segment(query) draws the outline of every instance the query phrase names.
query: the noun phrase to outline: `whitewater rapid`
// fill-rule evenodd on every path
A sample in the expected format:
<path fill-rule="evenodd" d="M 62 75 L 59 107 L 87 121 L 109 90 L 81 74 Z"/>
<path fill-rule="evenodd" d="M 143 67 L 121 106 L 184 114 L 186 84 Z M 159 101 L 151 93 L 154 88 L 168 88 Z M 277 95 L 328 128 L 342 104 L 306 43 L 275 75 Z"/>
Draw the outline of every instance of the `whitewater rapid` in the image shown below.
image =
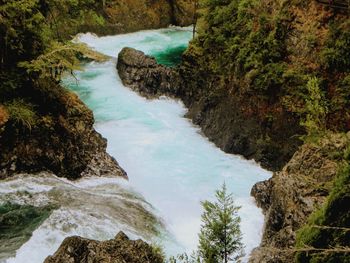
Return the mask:
<path fill-rule="evenodd" d="M 192 36 L 192 30 L 188 28 L 168 28 L 100 38 L 91 34 L 80 35 L 78 39 L 99 51 L 114 58 L 104 63 L 89 63 L 85 65 L 85 71 L 76 73 L 76 79 L 66 79 L 65 84 L 72 90 L 93 110 L 96 121 L 95 127 L 108 141 L 108 151 L 128 173 L 129 181 L 112 178 L 86 178 L 74 183 L 54 177 L 39 179 L 22 177 L 6 181 L 7 185 L 1 183 L 0 194 L 0 201 L 13 190 L 13 197 L 18 189 L 14 186 L 19 180 L 26 191 L 31 191 L 36 198 L 32 203 L 36 204 L 42 199 L 48 203 L 52 197 L 49 191 L 57 190 L 70 198 L 62 200 L 57 197 L 54 202 L 67 204 L 56 211 L 33 233 L 32 238 L 17 251 L 17 256 L 7 261 L 20 263 L 31 257 L 33 263 L 40 262 L 48 255 L 55 251 L 64 237 L 74 234 L 101 240 L 111 238 L 121 229 L 133 237 L 139 237 L 161 244 L 168 255 L 191 251 L 197 247 L 201 210 L 200 201 L 214 198 L 214 191 L 225 182 L 230 192 L 234 194 L 237 205 L 241 206 L 240 215 L 242 219 L 241 227 L 246 254 L 259 245 L 264 220 L 261 210 L 257 208 L 250 196 L 250 191 L 254 183 L 269 178 L 271 174 L 252 161 L 247 161 L 240 157 L 224 153 L 200 134 L 200 129 L 183 116 L 187 110 L 181 102 L 166 98 L 148 100 L 123 86 L 116 71 L 116 58 L 119 51 L 126 46 L 136 48 L 156 57 L 162 62 L 167 63 L 164 55 L 186 47 Z M 152 220 L 152 228 L 160 231 L 149 231 L 140 223 L 145 220 L 136 213 L 147 214 Z M 130 203 L 137 204 L 141 209 L 130 208 L 131 214 L 124 219 L 117 207 L 122 206 L 126 214 Z M 70 224 L 70 228 L 65 229 L 58 222 Z M 84 201 L 91 199 L 95 201 L 86 206 Z M 68 200 L 76 200 L 76 205 L 71 205 Z M 131 217 L 136 223 L 127 225 Z M 27 202 L 19 198 L 18 202 Z"/>

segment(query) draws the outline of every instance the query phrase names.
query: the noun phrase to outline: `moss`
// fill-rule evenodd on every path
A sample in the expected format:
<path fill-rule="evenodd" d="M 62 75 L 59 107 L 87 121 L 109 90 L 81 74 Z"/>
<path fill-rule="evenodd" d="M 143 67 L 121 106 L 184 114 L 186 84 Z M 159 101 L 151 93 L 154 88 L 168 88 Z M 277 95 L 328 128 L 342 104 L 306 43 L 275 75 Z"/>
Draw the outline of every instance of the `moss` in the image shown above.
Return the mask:
<path fill-rule="evenodd" d="M 55 207 L 50 206 L 42 207 L 37 207 L 26 205 L 22 205 L 11 203 L 5 203 L 0 206 L 0 243 L 6 246 L 0 245 L 0 259 L 5 258 L 9 256 L 15 251 L 23 244 L 30 239 L 33 231 L 39 226 L 48 218 Z"/>
<path fill-rule="evenodd" d="M 348 247 L 350 243 L 350 214 L 348 210 L 348 205 L 350 202 L 350 163 L 346 160 L 339 169 L 336 177 L 334 181 L 332 190 L 324 206 L 312 214 L 308 220 L 308 224 L 299 230 L 297 234 L 296 247 L 299 248 L 309 247 L 321 249 L 330 249 L 340 247 Z M 342 262 L 350 262 L 348 253 L 332 251 L 322 253 L 312 250 L 308 252 L 300 252 L 296 254 L 296 262 L 312 262 L 316 263 L 327 262 L 331 263 Z M 344 154 L 347 159 L 349 148 L 347 148 Z"/>
<path fill-rule="evenodd" d="M 31 129 L 34 127 L 37 122 L 37 115 L 35 111 L 34 112 L 34 107 L 31 103 L 27 102 L 22 99 L 17 99 L 5 104 L 5 105 L 10 117 L 10 120 L 17 124 L 19 124 L 26 128 Z"/>

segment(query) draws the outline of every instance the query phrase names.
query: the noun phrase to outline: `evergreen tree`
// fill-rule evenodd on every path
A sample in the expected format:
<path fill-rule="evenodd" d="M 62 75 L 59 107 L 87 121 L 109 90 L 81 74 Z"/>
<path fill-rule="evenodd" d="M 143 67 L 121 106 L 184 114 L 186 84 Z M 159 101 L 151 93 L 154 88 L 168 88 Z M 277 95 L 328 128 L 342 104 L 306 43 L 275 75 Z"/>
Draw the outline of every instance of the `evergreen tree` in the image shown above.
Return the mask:
<path fill-rule="evenodd" d="M 326 132 L 326 118 L 328 111 L 327 107 L 325 103 L 325 97 L 320 87 L 320 80 L 315 77 L 311 77 L 308 81 L 306 88 L 307 88 L 308 93 L 305 99 L 305 111 L 306 115 L 305 119 L 301 121 L 301 125 L 305 127 L 307 132 L 307 136 L 303 139 L 311 140 L 319 137 Z"/>
<path fill-rule="evenodd" d="M 234 204 L 234 200 L 232 194 L 227 193 L 226 185 L 223 184 L 222 188 L 216 191 L 216 201 L 212 202 L 206 201 L 201 203 L 204 209 L 204 213 L 202 215 L 202 224 L 199 236 L 199 254 L 205 263 L 226 263 L 233 260 L 238 260 L 243 254 L 242 235 L 240 229 L 240 218 L 238 214 L 239 207 Z"/>

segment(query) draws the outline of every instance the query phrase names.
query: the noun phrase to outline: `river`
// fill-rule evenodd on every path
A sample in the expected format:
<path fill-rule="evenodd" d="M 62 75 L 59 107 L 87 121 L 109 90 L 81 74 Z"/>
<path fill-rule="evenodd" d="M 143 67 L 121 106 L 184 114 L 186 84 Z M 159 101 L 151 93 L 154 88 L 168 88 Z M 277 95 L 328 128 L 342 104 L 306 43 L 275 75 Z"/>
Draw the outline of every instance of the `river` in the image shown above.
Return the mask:
<path fill-rule="evenodd" d="M 34 231 L 32 236 L 17 252 L 16 256 L 6 262 L 42 262 L 45 257 L 55 251 L 65 236 L 78 235 L 101 240 L 111 238 L 121 229 L 133 238 L 139 237 L 162 245 L 168 255 L 191 251 L 197 247 L 199 229 L 202 210 L 200 202 L 204 200 L 213 200 L 215 190 L 225 182 L 230 192 L 234 194 L 236 204 L 242 207 L 239 213 L 242 219 L 241 226 L 246 255 L 260 243 L 263 224 L 263 215 L 250 196 L 251 187 L 257 182 L 269 178 L 271 174 L 252 161 L 245 160 L 241 157 L 224 153 L 200 133 L 200 129 L 184 117 L 186 109 L 181 102 L 166 98 L 147 100 L 122 85 L 116 70 L 116 58 L 119 51 L 126 46 L 136 48 L 156 57 L 159 62 L 169 65 L 177 63 L 181 52 L 185 49 L 192 36 L 191 28 L 173 28 L 145 31 L 115 36 L 99 37 L 89 34 L 80 35 L 79 40 L 113 58 L 103 63 L 89 63 L 84 66 L 84 71 L 76 73 L 77 81 L 68 77 L 64 83 L 72 90 L 93 110 L 96 121 L 95 127 L 108 141 L 108 151 L 128 173 L 129 181 L 112 177 L 100 178 L 85 178 L 77 182 L 73 182 L 50 175 L 32 176 L 21 176 L 2 182 L 0 189 L 0 201 L 11 201 L 36 205 L 54 203 L 60 206 L 39 228 Z M 30 193 L 30 197 L 22 193 Z"/>

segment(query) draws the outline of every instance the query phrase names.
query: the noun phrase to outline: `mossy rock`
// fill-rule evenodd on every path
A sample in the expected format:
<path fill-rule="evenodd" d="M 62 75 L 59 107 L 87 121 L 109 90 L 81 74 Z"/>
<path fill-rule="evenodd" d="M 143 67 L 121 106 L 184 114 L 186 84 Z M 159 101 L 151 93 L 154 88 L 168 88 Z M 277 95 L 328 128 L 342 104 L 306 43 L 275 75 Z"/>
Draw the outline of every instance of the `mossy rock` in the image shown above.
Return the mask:
<path fill-rule="evenodd" d="M 36 207 L 28 205 L 22 205 L 11 203 L 5 203 L 0 206 L 0 260 L 7 258 L 14 255 L 15 251 L 20 248 L 23 244 L 29 240 L 32 235 L 33 231 L 39 227 L 51 214 L 55 207 L 51 206 L 40 207 Z"/>

